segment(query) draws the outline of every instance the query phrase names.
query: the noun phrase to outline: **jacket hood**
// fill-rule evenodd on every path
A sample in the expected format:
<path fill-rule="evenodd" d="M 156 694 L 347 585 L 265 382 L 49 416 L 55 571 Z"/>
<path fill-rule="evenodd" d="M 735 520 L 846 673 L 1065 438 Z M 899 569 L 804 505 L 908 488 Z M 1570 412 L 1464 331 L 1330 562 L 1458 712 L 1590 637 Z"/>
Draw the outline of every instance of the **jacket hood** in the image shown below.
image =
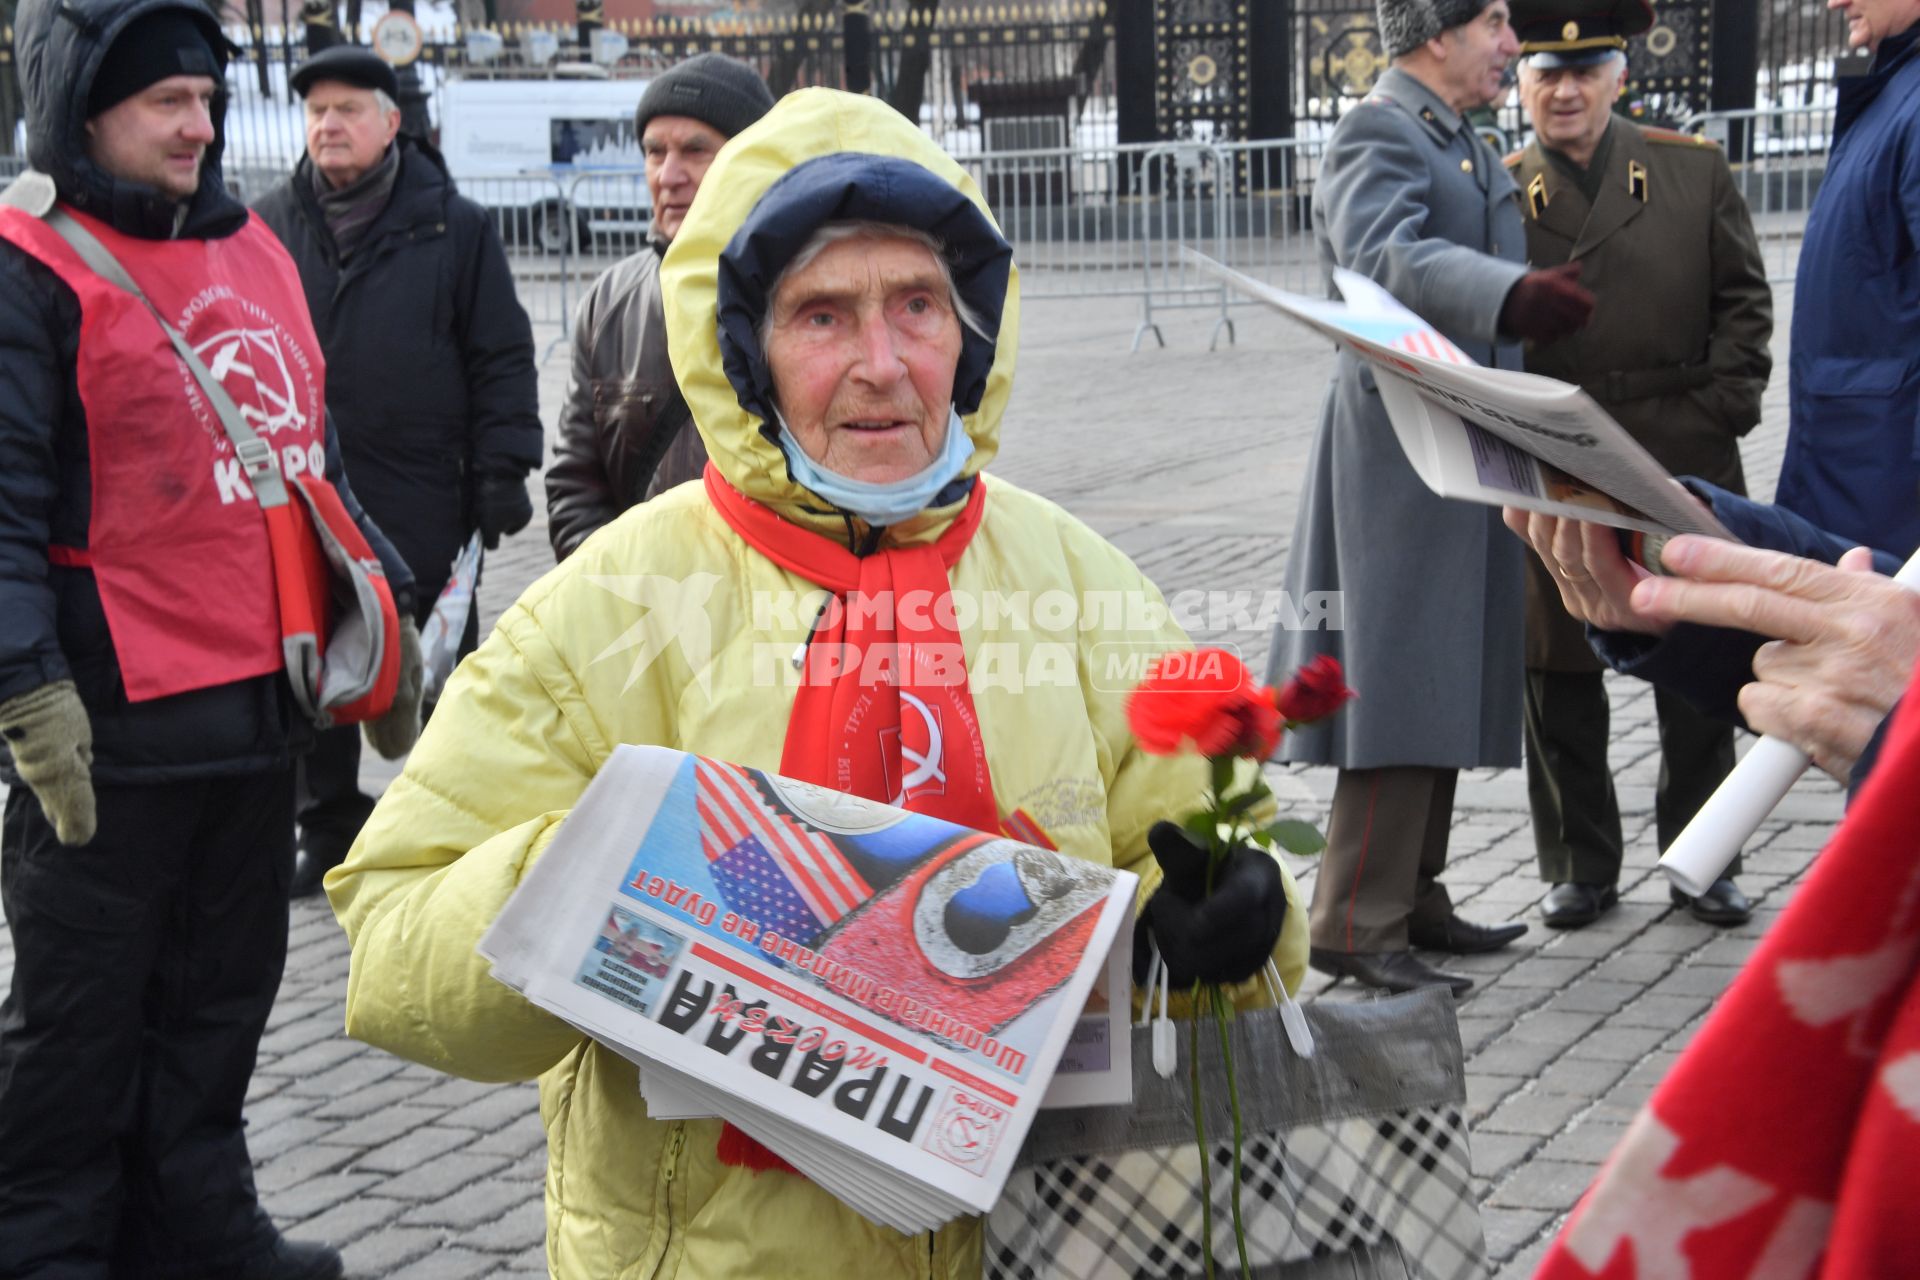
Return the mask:
<path fill-rule="evenodd" d="M 28 155 L 33 168 L 51 177 L 62 200 L 130 234 L 161 238 L 175 234 L 218 235 L 236 230 L 246 221 L 246 210 L 226 192 L 221 175 L 226 94 L 217 94 L 212 110 L 215 135 L 203 161 L 200 185 L 181 218 L 181 205 L 152 186 L 114 178 L 89 160 L 86 147 L 87 100 L 107 50 L 131 22 L 155 11 L 178 10 L 198 20 L 223 64 L 231 48 L 210 10 L 192 0 L 23 0 L 15 20 L 14 45 L 25 105 Z"/>
<path fill-rule="evenodd" d="M 840 539 L 848 519 L 792 479 L 770 418 L 771 382 L 754 333 L 775 278 L 818 227 L 832 221 L 862 219 L 903 224 L 930 232 L 944 244 L 956 289 L 981 318 L 988 337 L 965 333 L 953 396 L 974 448 L 962 476 L 976 476 L 996 454 L 999 424 L 1010 390 L 1018 330 L 1018 285 L 1011 252 L 972 177 L 916 127 L 878 99 L 823 88 L 790 93 L 755 125 L 732 138 L 715 159 L 661 267 L 661 287 L 673 370 L 715 466 L 736 488 L 798 523 Z M 964 486 L 950 486 L 921 517 L 889 528 L 889 542 L 922 541 L 938 535 L 967 496 Z"/>

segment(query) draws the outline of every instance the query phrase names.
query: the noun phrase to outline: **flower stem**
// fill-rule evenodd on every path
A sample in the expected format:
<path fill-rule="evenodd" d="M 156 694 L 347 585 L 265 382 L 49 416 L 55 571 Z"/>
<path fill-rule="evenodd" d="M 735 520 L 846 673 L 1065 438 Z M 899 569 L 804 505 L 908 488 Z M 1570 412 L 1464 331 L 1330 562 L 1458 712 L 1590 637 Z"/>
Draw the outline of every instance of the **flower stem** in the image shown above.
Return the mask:
<path fill-rule="evenodd" d="M 1241 1205 L 1243 1170 L 1243 1131 L 1234 1060 L 1229 1033 L 1229 1021 L 1232 1009 L 1228 996 L 1222 988 L 1215 987 L 1212 991 L 1223 1060 L 1225 1065 L 1232 1123 L 1233 1146 L 1231 1211 L 1237 1252 L 1242 1275 L 1251 1276 Z"/>
<path fill-rule="evenodd" d="M 1208 1280 L 1214 1280 L 1214 1264 L 1212 1243 L 1213 1217 L 1211 1198 L 1211 1159 L 1206 1137 L 1201 1087 L 1200 1048 L 1200 1017 L 1196 1016 L 1191 1019 L 1189 1052 L 1191 1099 L 1197 1150 L 1199 1156 L 1202 1211 L 1204 1272 Z M 1194 1008 L 1198 1012 L 1201 988 L 1196 984 L 1193 1000 Z"/>

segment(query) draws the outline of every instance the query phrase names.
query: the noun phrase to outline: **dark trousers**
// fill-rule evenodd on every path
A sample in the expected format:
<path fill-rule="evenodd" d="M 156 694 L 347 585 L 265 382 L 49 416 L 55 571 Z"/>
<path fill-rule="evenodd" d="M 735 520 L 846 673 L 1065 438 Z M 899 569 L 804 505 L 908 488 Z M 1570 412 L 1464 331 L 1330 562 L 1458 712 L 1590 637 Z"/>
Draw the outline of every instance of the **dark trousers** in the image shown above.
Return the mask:
<path fill-rule="evenodd" d="M 300 836 L 310 855 L 327 868 L 341 863 L 376 803 L 361 791 L 359 783 L 362 737 L 359 726 L 344 726 L 317 732 L 313 749 L 298 762 L 296 769 Z M 463 658 L 478 646 L 477 573 L 474 605 L 470 610 L 457 654 Z M 423 623 L 436 602 L 429 598 L 416 611 L 416 623 Z M 431 705 L 423 708 L 423 718 L 431 713 Z"/>
<path fill-rule="evenodd" d="M 38 802 L 24 785 L 9 790 L 0 832 L 0 900 L 12 931 L 15 959 L 10 991 L 0 1008 L 0 1275 L 13 1280 L 89 1280 L 205 1276 L 272 1244 L 275 1230 L 258 1204 L 241 1113 L 261 1036 L 277 991 L 286 955 L 293 810 L 291 770 L 276 772 L 148 785 L 97 785 L 98 833 L 85 847 L 59 846 Z"/>
<path fill-rule="evenodd" d="M 1621 819 L 1608 756 L 1610 709 L 1602 674 L 1529 670 L 1526 676 L 1525 723 L 1528 788 L 1540 873 L 1543 881 L 1612 885 L 1618 881 L 1624 850 Z M 1655 798 L 1657 841 L 1664 852 L 1734 766 L 1733 727 L 1700 713 L 1680 697 L 1656 689 L 1654 694 L 1661 758 Z M 1737 858 L 1726 874 L 1737 875 L 1741 865 Z"/>
<path fill-rule="evenodd" d="M 1410 917 L 1438 923 L 1453 914 L 1450 897 L 1438 878 L 1445 865 L 1457 769 L 1417 766 L 1339 771 L 1330 814 L 1327 848 L 1321 857 L 1310 914 L 1310 945 L 1326 950 L 1365 953 L 1405 950 L 1409 946 L 1407 928 Z"/>

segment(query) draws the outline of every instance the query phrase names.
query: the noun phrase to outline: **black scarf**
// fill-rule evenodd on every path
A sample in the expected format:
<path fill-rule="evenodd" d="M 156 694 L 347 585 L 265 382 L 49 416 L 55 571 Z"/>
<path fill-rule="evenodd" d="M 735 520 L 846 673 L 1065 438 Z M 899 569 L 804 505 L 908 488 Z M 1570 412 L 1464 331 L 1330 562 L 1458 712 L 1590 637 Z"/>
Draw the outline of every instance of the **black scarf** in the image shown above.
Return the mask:
<path fill-rule="evenodd" d="M 344 260 L 355 250 L 388 202 L 400 166 L 400 148 L 397 140 L 388 147 L 381 161 L 346 187 L 335 190 L 317 167 L 310 168 L 313 190 L 340 258 Z"/>

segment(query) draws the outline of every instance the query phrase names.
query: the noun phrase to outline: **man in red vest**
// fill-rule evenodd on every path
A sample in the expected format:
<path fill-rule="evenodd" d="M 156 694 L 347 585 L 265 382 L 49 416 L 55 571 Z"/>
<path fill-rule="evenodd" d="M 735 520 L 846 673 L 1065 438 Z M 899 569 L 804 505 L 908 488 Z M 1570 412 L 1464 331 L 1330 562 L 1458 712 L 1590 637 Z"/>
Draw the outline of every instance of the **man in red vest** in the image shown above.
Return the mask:
<path fill-rule="evenodd" d="M 258 1203 L 241 1117 L 248 1083 L 285 960 L 293 853 L 293 759 L 312 740 L 286 679 L 266 522 L 237 447 L 158 320 L 136 296 L 92 270 L 68 238 L 74 223 L 104 246 L 218 381 L 284 478 L 322 472 L 337 482 L 406 609 L 412 577 L 345 491 L 324 406 L 324 364 L 294 268 L 276 241 L 225 189 L 219 172 L 226 44 L 211 13 L 188 0 L 25 0 L 14 25 L 33 169 L 0 199 L 0 720 L 7 794 L 0 834 L 0 894 L 15 949 L 11 987 L 0 1009 L 0 1274 L 9 1277 L 171 1277 L 324 1280 L 342 1272 L 334 1249 L 283 1239 Z M 418 718 L 418 692 L 393 714 Z"/>

